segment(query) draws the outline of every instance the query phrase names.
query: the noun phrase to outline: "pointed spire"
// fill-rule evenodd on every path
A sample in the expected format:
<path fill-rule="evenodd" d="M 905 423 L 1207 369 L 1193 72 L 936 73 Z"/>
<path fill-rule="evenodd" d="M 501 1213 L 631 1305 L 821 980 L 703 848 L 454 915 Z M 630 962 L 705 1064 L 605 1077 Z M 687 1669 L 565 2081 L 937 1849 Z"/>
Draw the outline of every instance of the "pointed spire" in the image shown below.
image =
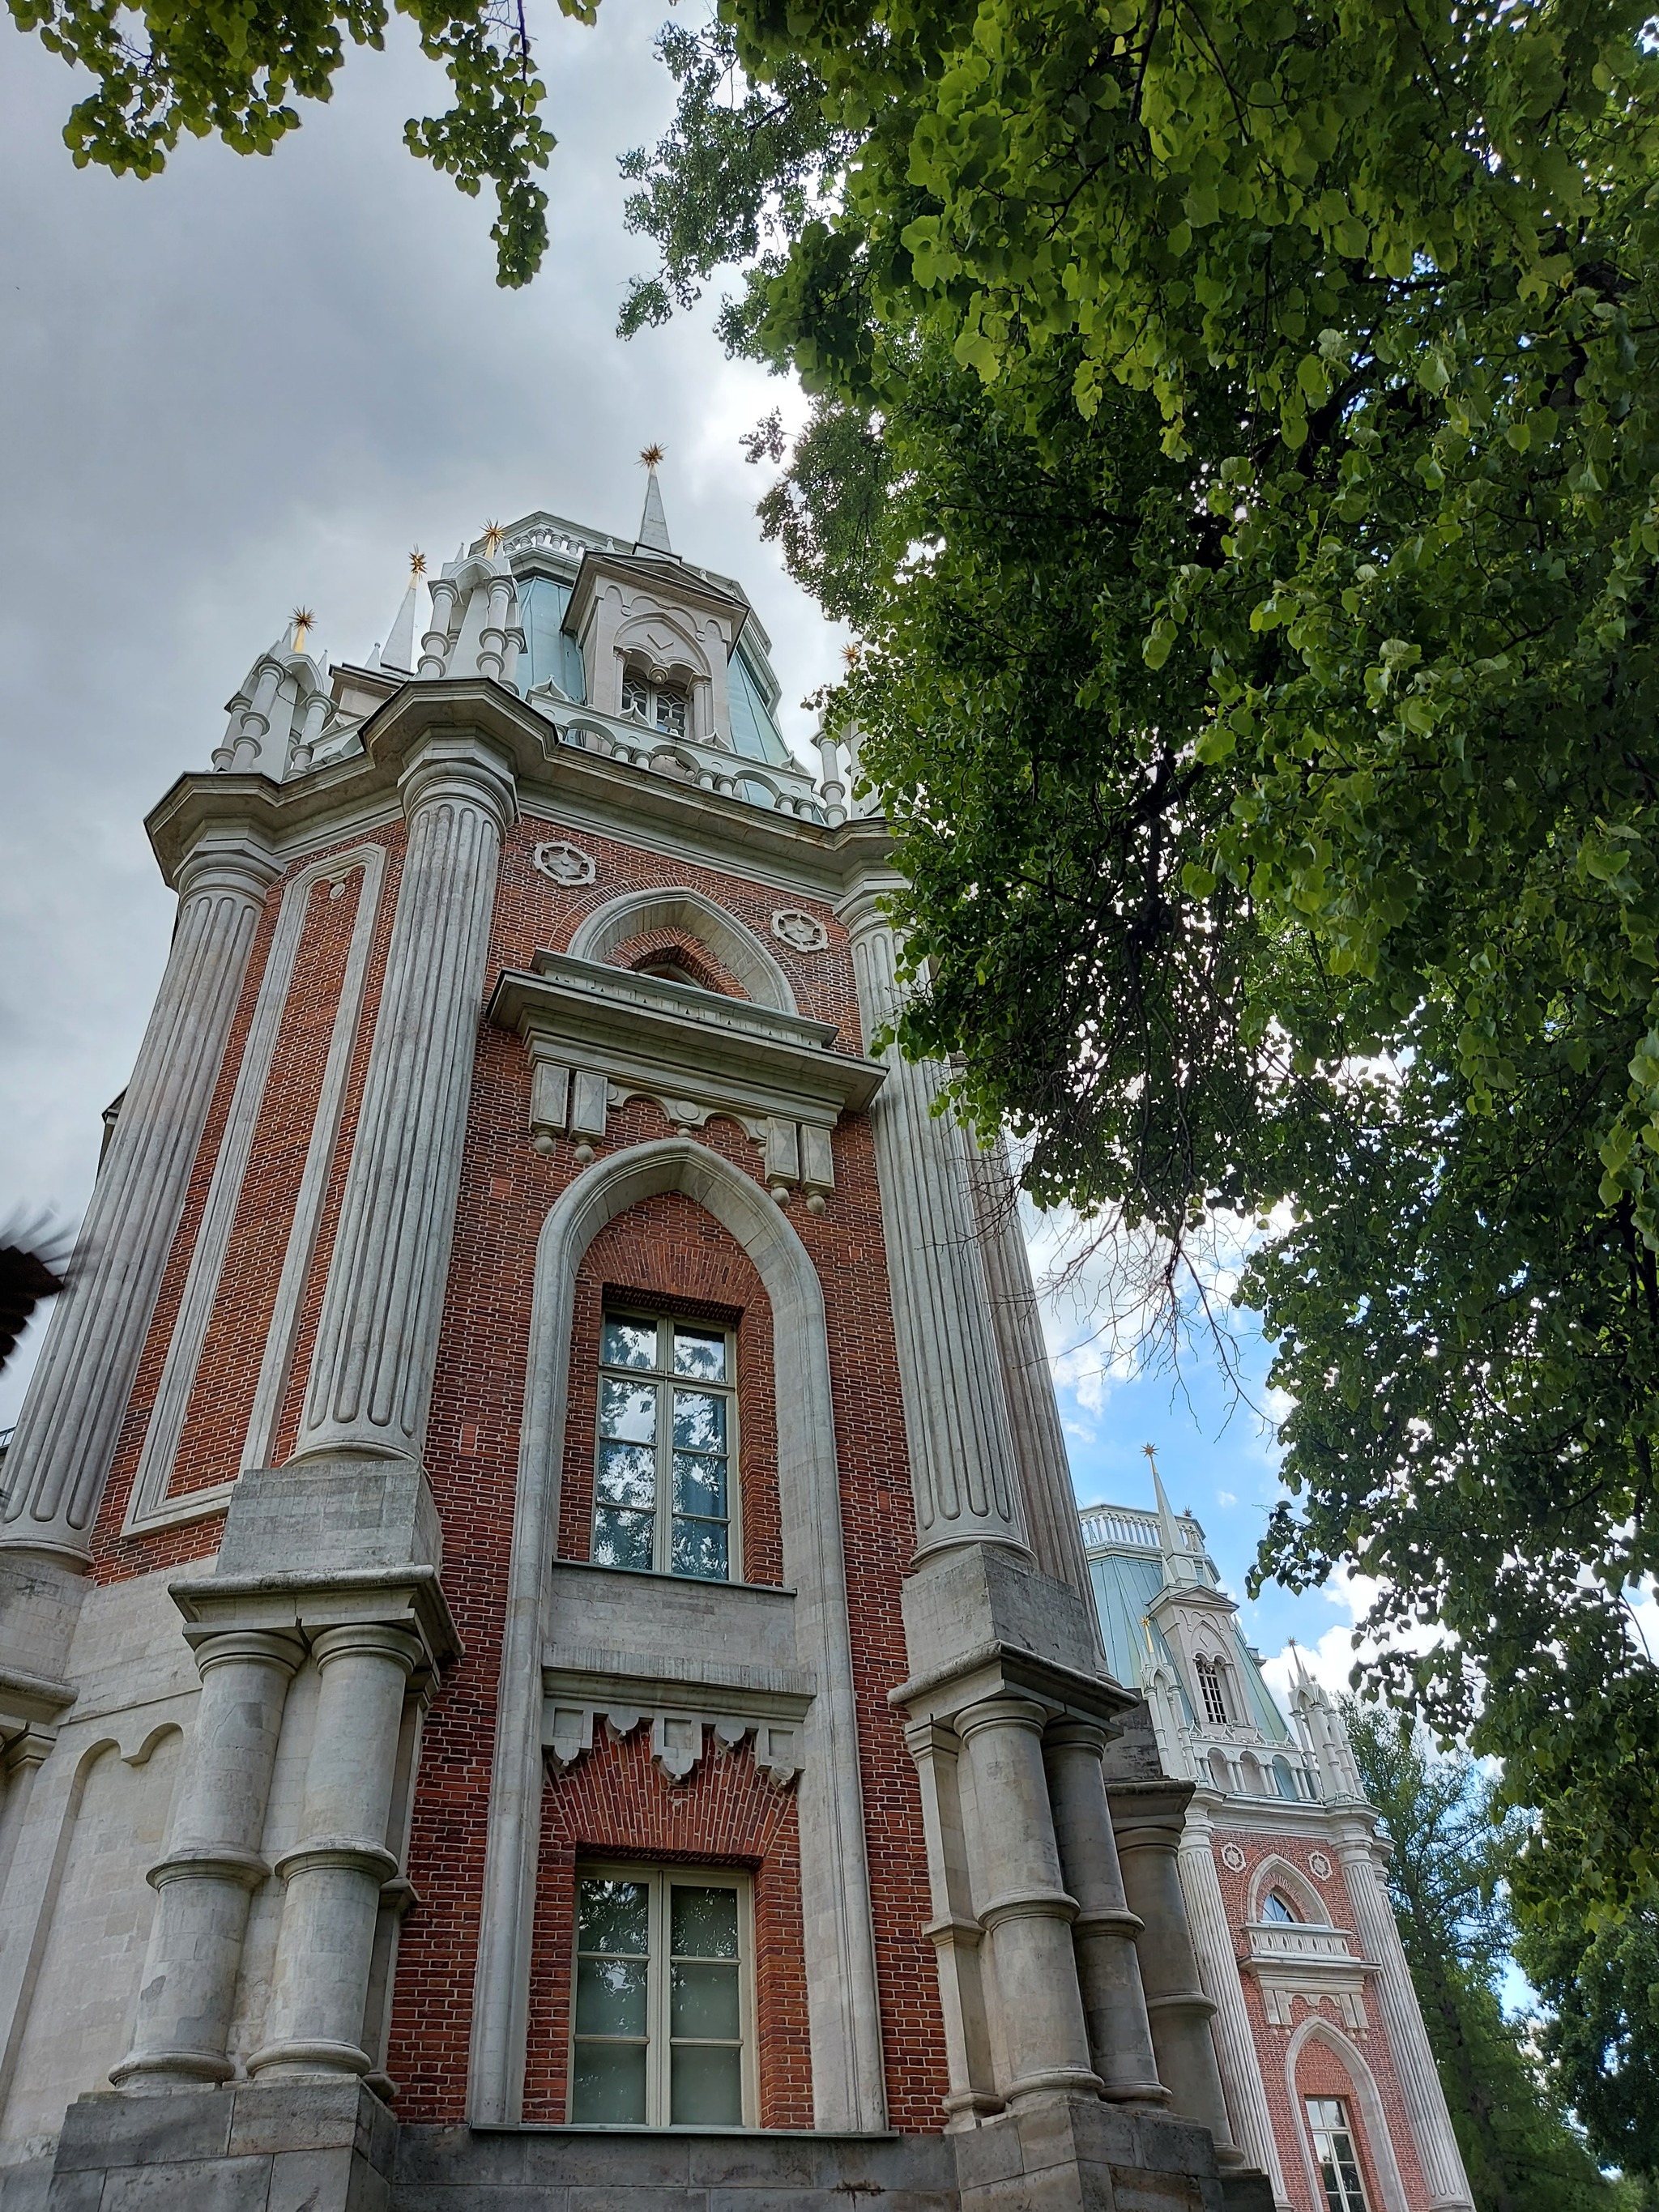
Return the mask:
<path fill-rule="evenodd" d="M 1149 1443 L 1142 1447 L 1152 1469 L 1160 1534 L 1160 1549 L 1164 1556 L 1165 1584 L 1171 1583 L 1180 1578 L 1171 1569 L 1184 1558 L 1185 1551 L 1179 1527 L 1164 1488 L 1158 1466 L 1155 1446 Z"/>
<path fill-rule="evenodd" d="M 426 568 L 426 556 L 417 547 L 410 552 L 409 580 L 406 591 L 384 647 L 380 649 L 377 665 L 392 672 L 413 673 L 417 591 Z"/>
<path fill-rule="evenodd" d="M 653 551 L 670 555 L 672 550 L 656 473 L 657 464 L 664 458 L 663 448 L 654 443 L 644 448 L 639 459 L 647 471 L 647 483 L 641 521 L 634 551 Z"/>

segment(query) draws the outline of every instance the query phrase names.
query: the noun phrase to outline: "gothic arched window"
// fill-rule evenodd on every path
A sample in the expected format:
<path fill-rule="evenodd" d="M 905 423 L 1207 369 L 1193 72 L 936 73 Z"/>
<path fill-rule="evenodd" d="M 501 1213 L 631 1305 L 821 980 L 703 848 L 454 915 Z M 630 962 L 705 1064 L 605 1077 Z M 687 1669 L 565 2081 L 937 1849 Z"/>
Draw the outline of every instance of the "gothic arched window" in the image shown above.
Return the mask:
<path fill-rule="evenodd" d="M 1201 1656 L 1196 1660 L 1196 1673 L 1206 1719 L 1212 1725 L 1227 1726 L 1231 1718 L 1225 1692 L 1224 1679 L 1225 1669 L 1218 1661 Z"/>
<path fill-rule="evenodd" d="M 1296 1924 L 1299 1917 L 1284 1895 L 1278 1889 L 1268 1892 L 1263 1901 L 1261 1909 L 1263 1921 L 1285 1924 Z"/>
<path fill-rule="evenodd" d="M 689 726 L 688 696 L 684 686 L 669 681 L 653 682 L 637 669 L 624 670 L 622 684 L 621 713 L 624 717 L 641 722 L 671 738 L 686 738 Z"/>

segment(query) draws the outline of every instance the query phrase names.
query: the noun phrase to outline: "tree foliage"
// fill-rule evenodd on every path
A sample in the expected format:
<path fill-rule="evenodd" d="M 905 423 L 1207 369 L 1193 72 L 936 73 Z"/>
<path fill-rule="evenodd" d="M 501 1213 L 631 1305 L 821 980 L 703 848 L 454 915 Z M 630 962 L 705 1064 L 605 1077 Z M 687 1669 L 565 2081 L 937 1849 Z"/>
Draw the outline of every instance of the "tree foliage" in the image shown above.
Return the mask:
<path fill-rule="evenodd" d="M 798 575 L 862 628 L 866 645 L 836 707 L 863 729 L 861 760 L 896 827 L 915 996 L 901 1025 L 908 1049 L 958 1057 L 957 1106 L 1025 1139 L 1031 1190 L 1158 1232 L 1173 1299 L 1189 1239 L 1218 1218 L 1261 1224 L 1243 1294 L 1276 1340 L 1289 1488 L 1261 1565 L 1299 1585 L 1346 1559 L 1377 1582 L 1389 1689 L 1504 1761 L 1510 1799 L 1545 1808 L 1516 1880 L 1540 1911 L 1572 1889 L 1613 1911 L 1659 1875 L 1659 1676 L 1630 1630 L 1626 1593 L 1652 1571 L 1659 1328 L 1659 799 L 1654 626 L 1659 486 L 1658 69 L 1641 7 L 1617 0 L 1291 8 L 1264 0 L 839 0 L 811 11 L 728 0 L 705 63 L 743 72 L 719 111 L 687 100 L 635 207 L 683 299 L 731 258 L 750 260 L 727 337 L 805 376 L 820 404 L 766 510 Z M 763 159 L 739 170 L 740 230 L 720 180 L 770 130 L 792 150 L 769 199 Z"/>
<path fill-rule="evenodd" d="M 1498 1986 L 1513 1938 L 1503 1883 L 1519 1840 L 1517 1816 L 1494 1820 L 1492 1789 L 1466 1753 L 1437 1757 L 1422 1733 L 1393 1714 L 1350 1698 L 1342 1708 L 1367 1796 L 1382 1814 L 1393 1848 L 1387 1874 L 1391 1899 L 1477 2212 L 1616 2212 L 1625 2196 L 1609 2186 L 1568 2118 L 1557 2083 L 1540 2066 L 1533 2046 L 1537 2021 L 1504 2018 Z"/>
<path fill-rule="evenodd" d="M 1542 2033 L 1542 2047 L 1563 2095 L 1571 2102 L 1597 2155 L 1647 2180 L 1651 2199 L 1659 2200 L 1659 1917 L 1650 1906 L 1600 1927 L 1564 1915 L 1547 1927 L 1524 1929 L 1516 1949 L 1522 1965 L 1552 2010 Z"/>
<path fill-rule="evenodd" d="M 217 136 L 236 152 L 269 154 L 301 120 L 293 101 L 328 100 L 349 46 L 381 48 L 390 16 L 383 0 L 145 0 L 134 8 L 110 0 L 8 0 L 15 23 L 94 79 L 94 89 L 73 106 L 64 135 L 75 162 L 147 178 L 160 173 L 183 136 Z M 541 117 L 546 88 L 537 72 L 521 0 L 395 0 L 398 11 L 413 21 L 424 56 L 444 65 L 454 99 L 447 111 L 407 123 L 408 149 L 450 174 L 470 198 L 492 184 L 499 209 L 492 230 L 501 283 L 521 286 L 535 273 L 547 246 L 546 194 L 534 180 L 555 144 Z M 592 22 L 597 0 L 559 0 L 562 12 Z"/>

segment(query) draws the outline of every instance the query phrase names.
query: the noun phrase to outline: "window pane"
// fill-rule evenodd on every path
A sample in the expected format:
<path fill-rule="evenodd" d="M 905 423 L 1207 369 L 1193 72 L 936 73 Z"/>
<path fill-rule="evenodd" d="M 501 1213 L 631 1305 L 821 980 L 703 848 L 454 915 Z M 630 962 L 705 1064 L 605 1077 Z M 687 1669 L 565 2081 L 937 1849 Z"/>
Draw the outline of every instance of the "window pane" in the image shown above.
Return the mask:
<path fill-rule="evenodd" d="M 603 1364 L 648 1370 L 656 1364 L 658 1323 L 607 1316 L 604 1326 L 601 1354 Z"/>
<path fill-rule="evenodd" d="M 649 1949 L 648 1886 L 645 1881 L 586 1877 L 579 1885 L 578 1951 L 644 1957 Z"/>
<path fill-rule="evenodd" d="M 658 728 L 675 736 L 684 736 L 686 729 L 686 701 L 684 694 L 674 690 L 665 688 L 658 692 L 656 704 L 656 721 Z"/>
<path fill-rule="evenodd" d="M 1277 1892 L 1271 1892 L 1265 1899 L 1262 1909 L 1264 1920 L 1282 1923 L 1296 1923 L 1297 1916 L 1283 1896 Z"/>
<path fill-rule="evenodd" d="M 604 1504 L 648 1508 L 655 1503 L 655 1453 L 651 1448 L 635 1444 L 603 1443 L 600 1448 L 597 1476 L 597 1496 Z"/>
<path fill-rule="evenodd" d="M 725 1522 L 676 1519 L 672 1530 L 672 1572 L 679 1576 L 723 1581 L 729 1579 L 727 1531 Z"/>
<path fill-rule="evenodd" d="M 599 1429 L 602 1436 L 649 1444 L 655 1440 L 657 1395 L 655 1387 L 606 1377 L 600 1379 Z"/>
<path fill-rule="evenodd" d="M 653 1530 L 654 1516 L 651 1513 L 624 1511 L 601 1505 L 596 1511 L 591 1553 L 592 1563 L 606 1566 L 650 1571 L 653 1565 Z"/>
<path fill-rule="evenodd" d="M 674 1366 L 677 1373 L 707 1381 L 723 1381 L 726 1379 L 726 1340 L 723 1332 L 710 1332 L 676 1324 L 674 1334 Z"/>
<path fill-rule="evenodd" d="M 641 1959 L 584 1956 L 578 1962 L 575 2033 L 580 2035 L 644 2037 L 646 2033 L 647 1960 Z M 734 1971 L 730 1969 L 697 1969 L 701 1971 Z"/>
<path fill-rule="evenodd" d="M 724 1397 L 697 1392 L 678 1391 L 674 1394 L 673 1443 L 677 1450 L 724 1453 L 726 1449 L 726 1401 Z"/>
<path fill-rule="evenodd" d="M 623 683 L 621 711 L 623 715 L 636 715 L 643 719 L 647 711 L 648 692 L 644 681 L 637 676 L 625 673 Z"/>
<path fill-rule="evenodd" d="M 675 1509 L 681 1513 L 722 1520 L 726 1516 L 726 1465 L 725 1459 L 675 1453 L 673 1462 Z"/>
<path fill-rule="evenodd" d="M 738 1893 L 732 1887 L 673 1884 L 672 1893 L 670 1952 L 676 1957 L 735 1961 L 738 1956 Z"/>
<path fill-rule="evenodd" d="M 571 2107 L 573 2123 L 590 2124 L 643 2125 L 646 2121 L 646 2045 L 578 2043 L 575 2047 Z"/>
<path fill-rule="evenodd" d="M 671 2123 L 677 2124 L 700 2124 L 707 2126 L 738 2126 L 742 2125 L 741 2056 L 737 2049 L 694 2045 L 675 2048 L 672 2054 Z"/>
<path fill-rule="evenodd" d="M 738 1965 L 676 1961 L 672 1967 L 671 1999 L 671 2033 L 676 2038 L 737 2040 L 740 2034 Z"/>

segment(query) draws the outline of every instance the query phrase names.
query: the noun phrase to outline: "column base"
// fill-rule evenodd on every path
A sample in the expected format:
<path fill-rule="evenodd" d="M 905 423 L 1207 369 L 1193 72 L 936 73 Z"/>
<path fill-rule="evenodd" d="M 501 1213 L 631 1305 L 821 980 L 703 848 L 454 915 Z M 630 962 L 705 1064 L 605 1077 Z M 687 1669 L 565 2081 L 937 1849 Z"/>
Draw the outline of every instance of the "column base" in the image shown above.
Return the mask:
<path fill-rule="evenodd" d="M 256 2081 L 325 2082 L 347 2078 L 361 2080 L 373 2070 L 374 2062 L 363 2050 L 349 2044 L 325 2039 L 295 2039 L 269 2045 L 253 2053 L 247 2061 L 247 2074 Z"/>
<path fill-rule="evenodd" d="M 1152 2212 L 1273 2212 L 1273 2200 L 1265 2176 L 1251 2172 L 1220 2172 L 1210 2131 L 1194 2123 L 1071 2095 L 1054 2095 L 953 2136 L 963 2212 L 1107 2212 L 1130 2202 Z"/>
<path fill-rule="evenodd" d="M 110 2070 L 109 2078 L 114 2087 L 130 2095 L 155 2095 L 192 2092 L 218 2086 L 231 2079 L 235 2070 L 222 2051 L 183 2050 L 133 2053 Z"/>
<path fill-rule="evenodd" d="M 173 2212 L 226 2212 L 232 2207 L 305 2205 L 307 2212 L 389 2212 L 398 2124 L 382 2104 L 358 2081 L 279 2085 L 245 2083 L 161 2099 L 107 2093 L 82 2095 L 66 2112 L 46 2198 L 46 2212 L 77 2212 L 97 2203 L 165 2202 Z"/>

